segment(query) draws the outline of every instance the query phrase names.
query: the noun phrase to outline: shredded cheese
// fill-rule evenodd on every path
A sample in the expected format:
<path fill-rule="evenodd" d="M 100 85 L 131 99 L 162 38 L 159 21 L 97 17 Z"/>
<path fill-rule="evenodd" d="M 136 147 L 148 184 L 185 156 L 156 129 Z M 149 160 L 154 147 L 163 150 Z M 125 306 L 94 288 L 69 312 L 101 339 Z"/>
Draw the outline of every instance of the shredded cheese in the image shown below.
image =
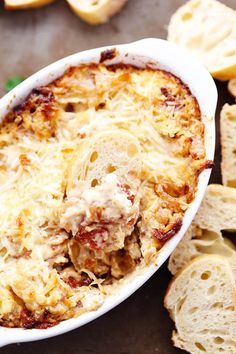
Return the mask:
<path fill-rule="evenodd" d="M 47 86 L 34 90 L 31 96 L 19 107 L 8 114 L 0 129 L 0 323 L 5 326 L 27 328 L 54 325 L 60 320 L 76 316 L 83 312 L 95 309 L 102 304 L 105 294 L 103 287 L 105 274 L 114 285 L 129 272 L 133 271 L 138 263 L 145 264 L 151 261 L 162 244 L 160 236 L 166 237 L 176 227 L 195 195 L 198 174 L 205 162 L 204 129 L 198 104 L 188 89 L 179 79 L 161 70 L 141 69 L 124 65 L 108 68 L 104 65 L 91 64 L 69 69 L 61 78 Z M 137 225 L 122 233 L 122 226 L 116 223 L 116 249 L 109 249 L 110 255 L 104 250 L 81 249 L 71 235 L 62 218 L 72 210 L 66 209 L 66 190 L 72 164 L 79 152 L 79 159 L 86 161 L 86 149 L 80 149 L 82 142 L 87 141 L 95 134 L 110 129 L 124 129 L 137 138 L 141 147 L 142 170 L 139 191 L 140 204 L 135 212 L 135 221 L 139 220 Z M 101 195 L 106 189 L 98 188 L 88 195 L 91 200 L 79 197 L 77 209 L 86 209 L 81 200 L 89 202 L 94 198 L 109 204 L 107 210 L 117 217 L 118 203 L 123 215 L 129 213 L 133 206 L 121 195 L 118 199 L 117 183 L 106 181 L 112 184 L 112 190 L 106 192 L 117 200 L 116 210 L 110 206 L 107 196 Z M 72 228 L 75 236 L 79 220 Z M 153 229 L 158 237 L 154 238 Z M 118 239 L 122 234 L 123 240 Z"/>

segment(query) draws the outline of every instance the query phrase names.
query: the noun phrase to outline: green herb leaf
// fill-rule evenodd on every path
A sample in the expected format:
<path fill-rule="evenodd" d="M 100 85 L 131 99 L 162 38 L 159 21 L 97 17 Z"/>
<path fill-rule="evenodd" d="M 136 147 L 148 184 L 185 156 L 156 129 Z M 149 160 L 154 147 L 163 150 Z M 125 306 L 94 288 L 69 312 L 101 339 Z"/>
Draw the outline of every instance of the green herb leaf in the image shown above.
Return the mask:
<path fill-rule="evenodd" d="M 21 76 L 11 76 L 13 77 L 9 78 L 7 82 L 6 82 L 4 87 L 6 92 L 9 92 L 10 91 L 15 87 L 25 80 L 25 78 Z"/>

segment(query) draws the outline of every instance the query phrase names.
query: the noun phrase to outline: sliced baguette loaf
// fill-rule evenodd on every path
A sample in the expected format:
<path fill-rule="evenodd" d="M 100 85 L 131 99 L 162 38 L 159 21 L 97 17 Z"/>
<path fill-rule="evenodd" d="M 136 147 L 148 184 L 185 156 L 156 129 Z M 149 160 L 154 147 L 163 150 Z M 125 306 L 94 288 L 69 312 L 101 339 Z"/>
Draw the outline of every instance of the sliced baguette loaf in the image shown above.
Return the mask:
<path fill-rule="evenodd" d="M 90 0 L 67 0 L 67 1 L 76 14 L 88 23 L 93 25 L 105 23 L 123 7 L 127 0 L 96 0 L 98 1 Z"/>
<path fill-rule="evenodd" d="M 172 339 L 175 346 L 185 350 L 193 354 L 200 354 L 204 353 L 211 354 L 223 353 L 228 354 L 236 354 L 236 287 L 234 275 L 228 262 L 224 257 L 213 255 L 206 255 L 196 258 L 191 262 L 179 273 L 176 276 L 170 285 L 164 301 L 164 305 L 169 312 L 171 317 L 175 323 L 176 329 L 173 333 Z"/>
<path fill-rule="evenodd" d="M 176 11 L 172 17 L 168 29 L 168 40 L 187 49 L 197 55 L 214 77 L 220 80 L 227 80 L 236 77 L 236 11 L 215 0 L 190 0 Z"/>
<path fill-rule="evenodd" d="M 236 105 L 225 104 L 221 111 L 220 120 L 221 136 L 222 156 L 222 160 L 221 167 L 223 182 L 224 185 L 232 187 L 236 187 L 236 139 L 235 141 L 236 133 Z"/>
<path fill-rule="evenodd" d="M 170 257 L 168 267 L 172 274 L 176 274 L 180 270 L 191 260 L 200 255 L 205 254 L 219 254 L 225 256 L 229 260 L 236 275 L 236 253 L 234 245 L 226 238 L 222 238 L 221 230 L 234 231 L 236 230 L 236 191 L 235 189 L 219 185 L 208 185 L 204 199 L 192 224 L 179 244 Z"/>
<path fill-rule="evenodd" d="M 111 173 L 115 173 L 117 176 L 120 183 L 127 185 L 133 189 L 137 189 L 140 183 L 140 175 L 142 165 L 140 155 L 140 145 L 138 139 L 126 131 L 117 129 L 118 130 L 110 130 L 93 135 L 93 137 L 85 140 L 84 144 L 74 158 L 72 162 L 71 170 L 68 182 L 67 192 L 74 188 L 79 180 L 89 182 L 93 187 L 100 183 L 102 178 Z"/>

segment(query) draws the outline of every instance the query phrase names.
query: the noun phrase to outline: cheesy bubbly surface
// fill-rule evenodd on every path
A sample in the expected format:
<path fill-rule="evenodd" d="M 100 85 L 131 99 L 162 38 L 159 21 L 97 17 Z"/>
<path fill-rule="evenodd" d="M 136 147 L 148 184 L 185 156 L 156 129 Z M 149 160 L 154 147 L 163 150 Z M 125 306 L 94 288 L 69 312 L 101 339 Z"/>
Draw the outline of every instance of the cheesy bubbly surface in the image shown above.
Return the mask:
<path fill-rule="evenodd" d="M 46 328 L 54 325 L 61 321 L 98 308 L 106 297 L 106 286 L 114 286 L 129 273 L 154 261 L 161 246 L 181 228 L 183 215 L 195 197 L 199 173 L 210 164 L 205 158 L 204 137 L 204 127 L 198 103 L 186 85 L 179 79 L 168 72 L 119 64 L 108 67 L 101 63 L 73 67 L 67 70 L 62 77 L 46 86 L 35 89 L 27 99 L 4 118 L 0 128 L 0 324 L 7 327 Z M 71 205 L 66 192 L 70 169 L 82 143 L 86 143 L 95 134 L 109 129 L 123 129 L 135 136 L 140 143 L 142 164 L 139 199 L 137 203 L 132 193 L 118 184 L 115 176 L 103 180 L 104 188 L 96 185 L 93 192 L 86 193 L 86 181 L 78 195 L 78 204 Z M 96 223 L 108 225 L 86 230 L 80 224 L 87 212 L 85 205 L 97 199 L 104 201 L 117 220 L 113 225 L 100 216 L 96 209 Z M 120 227 L 118 209 L 114 210 L 110 196 L 114 196 L 122 213 L 126 215 L 129 222 Z M 105 243 L 111 233 L 113 238 L 109 244 Z"/>

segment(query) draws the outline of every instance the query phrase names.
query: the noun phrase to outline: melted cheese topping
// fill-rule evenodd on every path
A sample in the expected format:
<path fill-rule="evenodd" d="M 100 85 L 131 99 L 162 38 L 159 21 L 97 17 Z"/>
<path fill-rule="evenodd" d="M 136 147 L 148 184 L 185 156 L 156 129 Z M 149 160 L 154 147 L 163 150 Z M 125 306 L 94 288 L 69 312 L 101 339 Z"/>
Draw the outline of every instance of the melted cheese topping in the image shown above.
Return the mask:
<path fill-rule="evenodd" d="M 153 260 L 163 243 L 177 232 L 186 209 L 194 198 L 199 174 L 205 165 L 204 129 L 198 104 L 186 86 L 177 78 L 162 70 L 140 69 L 124 65 L 109 67 L 93 64 L 69 69 L 62 77 L 46 87 L 34 90 L 28 99 L 4 118 L 0 131 L 0 323 L 5 326 L 32 328 L 44 328 L 55 324 L 64 319 L 76 316 L 83 312 L 95 309 L 102 303 L 105 295 L 103 283 L 114 284 L 140 264 L 147 264 Z M 71 163 L 82 141 L 91 137 L 95 133 L 108 129 L 125 129 L 138 139 L 141 146 L 142 167 L 140 194 L 137 205 L 130 202 L 111 176 L 99 187 L 89 191 L 85 182 L 78 186 L 77 195 L 65 196 Z M 91 209 L 87 208 L 91 204 L 104 207 L 104 217 L 117 218 L 120 213 L 126 221 L 135 220 L 126 230 L 117 220 L 112 227 L 108 225 L 108 231 L 113 233 L 112 242 L 104 249 L 93 249 L 86 244 L 81 245 L 71 237 L 70 230 L 75 237 L 77 232 L 76 228 L 85 215 L 89 220 Z"/>

